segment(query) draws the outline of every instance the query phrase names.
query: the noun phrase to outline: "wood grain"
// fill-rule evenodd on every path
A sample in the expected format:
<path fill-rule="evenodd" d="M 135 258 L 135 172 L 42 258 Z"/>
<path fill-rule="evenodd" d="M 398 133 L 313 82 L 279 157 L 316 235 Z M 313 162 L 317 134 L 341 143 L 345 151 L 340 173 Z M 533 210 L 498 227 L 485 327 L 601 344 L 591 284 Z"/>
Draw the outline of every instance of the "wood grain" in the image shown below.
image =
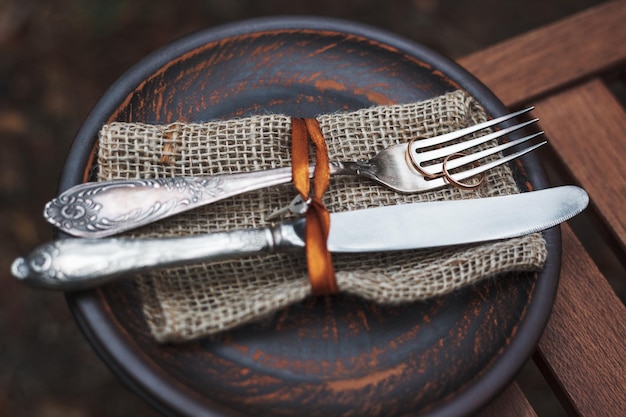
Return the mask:
<path fill-rule="evenodd" d="M 593 80 L 580 86 L 552 96 L 536 104 L 535 116 L 539 117 L 541 126 L 545 131 L 551 146 L 579 184 L 587 190 L 598 212 L 621 244 L 622 249 L 626 248 L 626 177 L 624 171 L 623 159 L 626 154 L 626 113 L 620 104 L 600 80 Z"/>
<path fill-rule="evenodd" d="M 537 417 L 537 414 L 530 404 L 517 384 L 518 383 L 513 383 L 499 396 L 474 417 L 500 417 L 504 416 L 511 417 Z"/>
<path fill-rule="evenodd" d="M 540 342 L 537 358 L 538 364 L 553 384 L 555 389 L 571 408 L 583 416 L 623 416 L 626 406 L 626 309 L 587 254 L 569 226 L 565 225 L 561 228 L 563 232 L 563 254 L 560 286 L 555 303 L 553 313 Z"/>
<path fill-rule="evenodd" d="M 460 60 L 461 64 L 485 83 L 507 106 L 514 107 L 544 97 L 536 106 L 535 112 L 553 148 L 574 177 L 590 194 L 595 207 L 624 249 L 626 238 L 626 194 L 625 175 L 620 169 L 620 159 L 626 152 L 626 113 L 600 80 L 587 81 L 596 75 L 626 62 L 626 1 L 608 3 L 476 53 Z M 536 360 L 568 410 L 583 416 L 623 415 L 626 404 L 626 310 L 568 226 L 564 226 L 563 263 L 560 288 L 549 324 L 539 345 Z M 508 415 L 527 409 L 516 401 L 517 396 L 514 385 L 485 410 L 486 415 Z"/>
<path fill-rule="evenodd" d="M 508 40 L 459 60 L 460 64 L 482 81 L 508 106 L 513 107 L 559 88 L 626 62 L 626 1 L 614 1 L 590 9 L 568 18 Z"/>

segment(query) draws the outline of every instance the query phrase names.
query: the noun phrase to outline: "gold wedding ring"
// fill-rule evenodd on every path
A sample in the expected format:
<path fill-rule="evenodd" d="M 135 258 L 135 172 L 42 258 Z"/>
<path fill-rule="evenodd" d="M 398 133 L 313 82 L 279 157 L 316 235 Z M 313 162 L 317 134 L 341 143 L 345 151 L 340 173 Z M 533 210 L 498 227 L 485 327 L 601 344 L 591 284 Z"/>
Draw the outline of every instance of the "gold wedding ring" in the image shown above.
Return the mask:
<path fill-rule="evenodd" d="M 480 173 L 480 179 L 475 183 L 465 183 L 455 180 L 447 169 L 446 165 L 449 160 L 452 159 L 464 156 L 467 154 L 461 153 L 454 153 L 444 158 L 442 163 L 442 167 L 443 175 L 449 183 L 458 188 L 469 190 L 473 189 L 481 185 L 484 180 L 484 173 Z M 479 163 L 474 163 L 474 166 L 479 166 Z"/>

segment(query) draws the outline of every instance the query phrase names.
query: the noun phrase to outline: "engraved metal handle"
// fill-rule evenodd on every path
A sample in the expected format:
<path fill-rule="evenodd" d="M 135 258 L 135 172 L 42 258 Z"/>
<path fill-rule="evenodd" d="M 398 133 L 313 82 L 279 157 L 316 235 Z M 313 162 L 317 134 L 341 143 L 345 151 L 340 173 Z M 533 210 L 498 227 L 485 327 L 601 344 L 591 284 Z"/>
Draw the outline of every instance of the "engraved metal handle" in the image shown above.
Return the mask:
<path fill-rule="evenodd" d="M 66 291 L 89 288 L 109 282 L 124 275 L 170 266 L 188 263 L 231 258 L 299 248 L 305 246 L 302 238 L 304 227 L 304 219 L 299 219 L 292 222 L 278 224 L 271 228 L 247 229 L 180 238 L 138 239 L 111 238 L 107 239 L 67 239 L 55 241 L 38 247 L 27 256 L 15 260 L 12 266 L 12 274 L 23 282 L 32 286 Z"/>
<path fill-rule="evenodd" d="M 291 168 L 279 168 L 263 171 L 203 177 L 182 177 L 94 182 L 77 185 L 66 191 L 46 205 L 43 216 L 51 223 L 65 232 L 73 236 L 94 238 L 110 236 L 204 205 L 243 193 L 292 181 Z"/>

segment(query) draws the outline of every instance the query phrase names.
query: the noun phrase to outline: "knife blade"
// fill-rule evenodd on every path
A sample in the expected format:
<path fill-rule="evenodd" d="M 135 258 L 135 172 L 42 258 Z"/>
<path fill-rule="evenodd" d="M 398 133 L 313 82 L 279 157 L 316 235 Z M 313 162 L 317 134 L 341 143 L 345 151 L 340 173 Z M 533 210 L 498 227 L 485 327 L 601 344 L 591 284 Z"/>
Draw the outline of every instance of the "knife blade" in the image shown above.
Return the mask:
<path fill-rule="evenodd" d="M 513 195 L 463 200 L 416 203 L 374 208 L 331 214 L 331 226 L 327 248 L 332 252 L 361 252 L 392 251 L 449 246 L 506 239 L 536 232 L 555 226 L 583 211 L 588 204 L 589 198 L 583 189 L 573 186 L 564 186 Z M 189 263 L 300 249 L 304 247 L 305 219 L 299 218 L 269 227 L 245 229 L 180 238 L 140 239 L 116 238 L 90 239 L 74 238 L 55 241 L 38 247 L 27 256 L 15 260 L 11 271 L 15 277 L 31 286 L 68 291 L 101 285 L 122 276 L 152 269 Z"/>

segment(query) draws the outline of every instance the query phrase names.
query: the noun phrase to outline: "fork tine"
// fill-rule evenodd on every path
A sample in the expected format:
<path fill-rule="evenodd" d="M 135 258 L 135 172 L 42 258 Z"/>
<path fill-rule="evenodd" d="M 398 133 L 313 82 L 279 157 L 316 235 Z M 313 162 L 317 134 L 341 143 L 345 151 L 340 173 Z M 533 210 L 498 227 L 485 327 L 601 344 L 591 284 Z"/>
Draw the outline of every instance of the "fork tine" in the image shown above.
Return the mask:
<path fill-rule="evenodd" d="M 481 173 L 519 157 L 534 150 L 547 143 L 547 140 L 536 144 L 522 150 L 506 156 L 497 160 L 490 162 L 486 164 L 457 173 L 451 175 L 454 180 L 461 181 Z"/>
<path fill-rule="evenodd" d="M 477 152 L 469 154 L 465 156 L 448 160 L 445 167 L 449 170 L 454 169 L 479 160 L 486 157 L 508 149 L 535 138 L 545 133 L 542 131 L 525 137 Z M 421 169 L 430 174 L 435 175 L 441 174 L 443 169 L 443 163 L 438 163 L 424 167 Z"/>
<path fill-rule="evenodd" d="M 422 152 L 418 152 L 419 157 L 412 152 L 411 157 L 414 163 L 418 163 L 420 168 L 425 169 L 423 162 L 445 157 L 454 153 L 458 153 L 481 144 L 508 134 L 516 130 L 518 130 L 538 121 L 538 119 L 534 119 L 529 121 L 518 124 L 477 138 L 451 145 L 429 151 Z"/>
<path fill-rule="evenodd" d="M 413 142 L 412 151 L 426 147 L 434 146 L 443 143 L 459 138 L 486 128 L 491 127 L 508 120 L 533 110 L 535 107 L 530 107 L 525 109 L 478 124 L 470 126 L 466 128 L 458 130 L 441 135 L 432 138 L 422 139 Z"/>

